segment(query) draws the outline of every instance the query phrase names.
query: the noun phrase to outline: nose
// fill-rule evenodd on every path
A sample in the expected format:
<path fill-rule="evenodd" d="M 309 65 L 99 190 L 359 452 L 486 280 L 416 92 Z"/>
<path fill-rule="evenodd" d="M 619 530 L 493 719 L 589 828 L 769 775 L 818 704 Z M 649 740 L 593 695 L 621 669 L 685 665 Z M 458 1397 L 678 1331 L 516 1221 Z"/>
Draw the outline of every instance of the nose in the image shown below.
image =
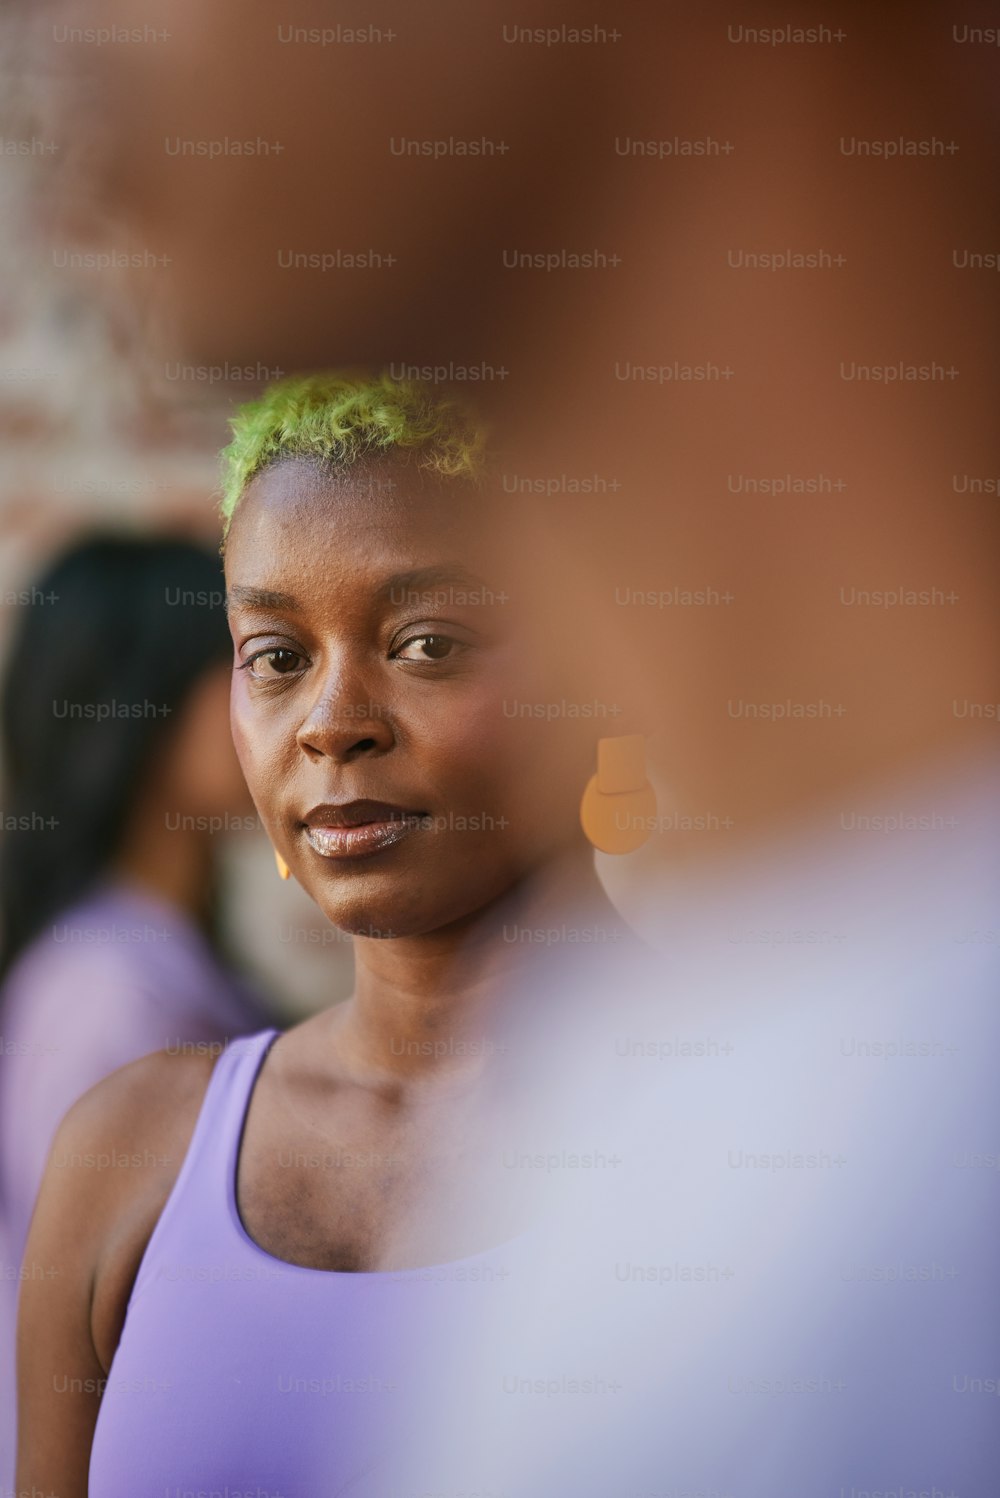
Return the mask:
<path fill-rule="evenodd" d="M 323 682 L 298 728 L 296 738 L 298 745 L 310 760 L 316 761 L 327 758 L 346 763 L 365 754 L 385 753 L 395 743 L 395 736 L 389 715 L 383 705 L 363 685 L 357 674 L 341 668 L 333 671 Z"/>

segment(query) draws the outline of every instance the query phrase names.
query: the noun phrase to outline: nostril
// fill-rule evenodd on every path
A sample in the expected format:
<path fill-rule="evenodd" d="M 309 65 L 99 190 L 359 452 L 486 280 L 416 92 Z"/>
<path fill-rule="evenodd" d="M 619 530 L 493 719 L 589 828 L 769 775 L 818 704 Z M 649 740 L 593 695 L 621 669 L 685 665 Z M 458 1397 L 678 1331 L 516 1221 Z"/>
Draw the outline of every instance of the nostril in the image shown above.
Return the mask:
<path fill-rule="evenodd" d="M 311 758 L 322 759 L 333 758 L 341 761 L 380 752 L 392 741 L 381 734 L 357 735 L 358 723 L 329 721 L 310 721 L 302 724 L 296 734 L 296 740 L 300 748 Z"/>

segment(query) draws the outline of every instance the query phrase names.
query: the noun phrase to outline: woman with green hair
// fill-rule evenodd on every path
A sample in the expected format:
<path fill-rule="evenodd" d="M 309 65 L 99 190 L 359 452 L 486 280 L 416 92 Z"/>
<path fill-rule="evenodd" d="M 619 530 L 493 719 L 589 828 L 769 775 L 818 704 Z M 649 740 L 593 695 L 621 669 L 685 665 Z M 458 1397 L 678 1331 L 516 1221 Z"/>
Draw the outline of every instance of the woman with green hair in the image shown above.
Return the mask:
<path fill-rule="evenodd" d="M 116 1072 L 69 1111 L 54 1144 L 29 1244 L 30 1260 L 54 1266 L 52 1279 L 24 1285 L 21 1314 L 19 1487 L 106 1498 L 242 1485 L 290 1495 L 359 1492 L 414 1413 L 413 1387 L 440 1373 L 433 1353 L 446 1326 L 471 1315 L 485 1277 L 530 1263 L 542 1204 L 537 1173 L 516 1163 L 573 1132 L 550 1063 L 643 947 L 619 915 L 595 873 L 594 845 L 622 853 L 644 841 L 654 809 L 639 737 L 617 702 L 594 696 L 593 662 L 580 644 L 582 622 L 531 526 L 530 506 L 495 501 L 483 430 L 461 402 L 426 384 L 321 374 L 282 382 L 239 413 L 225 457 L 222 508 L 229 622 L 234 646 L 231 720 L 237 753 L 283 878 L 294 877 L 333 925 L 354 936 L 354 993 L 281 1034 L 271 1029 L 230 1045 L 221 1057 L 154 1055 Z M 136 1168 L 94 1168 L 126 1157 Z"/>

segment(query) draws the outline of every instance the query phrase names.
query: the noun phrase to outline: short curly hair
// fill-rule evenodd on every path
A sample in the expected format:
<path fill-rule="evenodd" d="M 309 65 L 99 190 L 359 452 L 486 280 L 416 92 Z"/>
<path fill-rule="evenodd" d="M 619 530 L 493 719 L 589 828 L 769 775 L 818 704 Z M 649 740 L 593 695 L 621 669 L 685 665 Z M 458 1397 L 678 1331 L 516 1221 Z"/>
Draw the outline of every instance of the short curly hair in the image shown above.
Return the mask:
<path fill-rule="evenodd" d="M 394 452 L 413 454 L 418 468 L 444 478 L 480 479 L 485 462 L 485 430 L 459 398 L 441 394 L 432 383 L 414 380 L 396 381 L 384 372 L 377 375 L 334 371 L 287 378 L 272 384 L 259 399 L 243 405 L 229 423 L 234 437 L 221 454 L 222 474 L 220 509 L 224 537 L 248 482 L 257 472 L 285 457 L 312 457 L 343 473 L 364 460 Z"/>

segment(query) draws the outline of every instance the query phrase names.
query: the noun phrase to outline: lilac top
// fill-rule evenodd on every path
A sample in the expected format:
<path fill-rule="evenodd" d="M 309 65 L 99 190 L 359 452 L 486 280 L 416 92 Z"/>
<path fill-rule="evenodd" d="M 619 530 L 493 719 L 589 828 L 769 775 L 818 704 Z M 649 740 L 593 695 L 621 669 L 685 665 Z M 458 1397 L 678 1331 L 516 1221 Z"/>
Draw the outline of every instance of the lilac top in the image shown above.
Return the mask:
<path fill-rule="evenodd" d="M 467 1349 L 473 1321 L 484 1296 L 511 1297 L 516 1265 L 532 1230 L 495 1248 L 446 1264 L 398 1271 L 342 1272 L 295 1265 L 276 1258 L 250 1239 L 237 1212 L 236 1177 L 241 1136 L 256 1077 L 277 1031 L 267 1030 L 231 1043 L 215 1064 L 183 1165 L 140 1264 L 101 1405 L 92 1449 L 89 1482 L 90 1498 L 154 1498 L 190 1492 L 247 1493 L 299 1498 L 383 1494 L 395 1447 L 406 1435 L 421 1398 L 443 1403 L 456 1370 L 450 1357 L 437 1355 L 457 1327 Z"/>
<path fill-rule="evenodd" d="M 218 961 L 205 937 L 185 914 L 166 902 L 126 885 L 107 882 L 55 921 L 16 959 L 0 997 L 0 1492 L 13 1488 L 15 1439 L 14 1344 L 17 1293 L 25 1241 L 36 1195 L 55 1130 L 73 1101 L 111 1072 L 149 1052 L 184 1046 L 215 1047 L 268 1021 L 256 991 Z"/>

